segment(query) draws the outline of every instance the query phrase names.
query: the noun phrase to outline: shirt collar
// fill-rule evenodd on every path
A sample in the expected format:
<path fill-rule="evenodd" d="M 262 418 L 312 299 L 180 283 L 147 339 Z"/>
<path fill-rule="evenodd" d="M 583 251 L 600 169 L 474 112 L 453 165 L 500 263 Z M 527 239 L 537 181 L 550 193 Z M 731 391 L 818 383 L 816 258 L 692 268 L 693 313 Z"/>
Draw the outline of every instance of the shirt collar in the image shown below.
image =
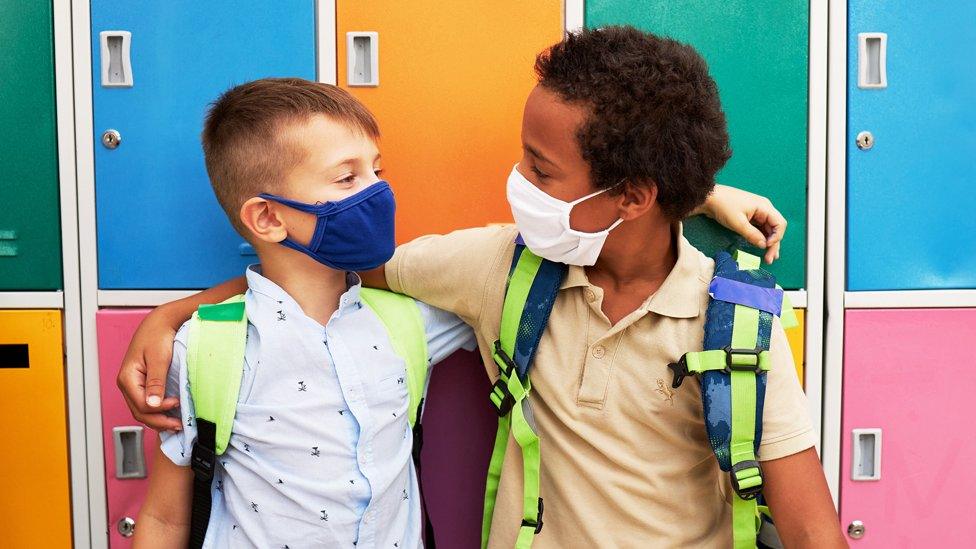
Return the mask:
<path fill-rule="evenodd" d="M 279 303 L 291 305 L 300 309 L 298 303 L 282 288 L 278 284 L 263 276 L 260 264 L 253 264 L 248 266 L 245 276 L 249 289 L 253 292 L 274 300 Z M 360 292 L 362 285 L 360 277 L 355 272 L 346 272 L 346 278 L 347 290 L 341 295 L 337 312 L 339 316 L 350 310 L 355 310 L 361 308 L 360 301 Z"/>
<path fill-rule="evenodd" d="M 708 278 L 702 273 L 701 262 L 701 252 L 691 245 L 683 235 L 683 226 L 680 222 L 673 225 L 673 233 L 677 243 L 677 259 L 674 267 L 658 290 L 642 304 L 641 309 L 672 318 L 695 318 L 701 313 L 702 291 L 707 291 Z M 577 287 L 588 287 L 590 283 L 582 266 L 571 266 L 559 290 Z"/>

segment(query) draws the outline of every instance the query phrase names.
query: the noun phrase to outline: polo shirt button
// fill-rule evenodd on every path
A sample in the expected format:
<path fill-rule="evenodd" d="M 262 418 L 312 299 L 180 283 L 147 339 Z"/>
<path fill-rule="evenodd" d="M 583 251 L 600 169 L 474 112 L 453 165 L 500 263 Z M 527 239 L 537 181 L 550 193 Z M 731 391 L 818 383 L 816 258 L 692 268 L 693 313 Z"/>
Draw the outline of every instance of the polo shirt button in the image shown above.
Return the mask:
<path fill-rule="evenodd" d="M 593 290 L 589 289 L 586 289 L 584 295 L 585 293 L 585 297 L 586 301 L 591 303 L 595 301 L 596 297 L 596 296 Z"/>
<path fill-rule="evenodd" d="M 605 350 L 606 352 L 605 347 L 597 345 L 593 350 L 592 354 L 595 358 L 600 359 L 604 357 L 605 355 Z"/>

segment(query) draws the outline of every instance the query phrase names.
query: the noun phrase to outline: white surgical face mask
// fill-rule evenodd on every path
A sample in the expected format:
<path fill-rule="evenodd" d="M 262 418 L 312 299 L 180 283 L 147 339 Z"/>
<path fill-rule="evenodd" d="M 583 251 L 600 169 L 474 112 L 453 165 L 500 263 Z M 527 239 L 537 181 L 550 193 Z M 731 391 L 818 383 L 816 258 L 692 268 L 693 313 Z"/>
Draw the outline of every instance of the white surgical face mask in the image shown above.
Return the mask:
<path fill-rule="evenodd" d="M 528 181 L 517 169 L 517 164 L 509 176 L 507 184 L 507 197 L 518 229 L 527 247 L 536 255 L 552 261 L 572 265 L 589 266 L 595 263 L 611 230 L 617 227 L 624 219 L 619 219 L 606 229 L 595 233 L 587 233 L 572 229 L 570 225 L 570 214 L 574 206 L 609 190 L 604 189 L 582 197 L 571 202 L 565 202 L 549 195 Z"/>

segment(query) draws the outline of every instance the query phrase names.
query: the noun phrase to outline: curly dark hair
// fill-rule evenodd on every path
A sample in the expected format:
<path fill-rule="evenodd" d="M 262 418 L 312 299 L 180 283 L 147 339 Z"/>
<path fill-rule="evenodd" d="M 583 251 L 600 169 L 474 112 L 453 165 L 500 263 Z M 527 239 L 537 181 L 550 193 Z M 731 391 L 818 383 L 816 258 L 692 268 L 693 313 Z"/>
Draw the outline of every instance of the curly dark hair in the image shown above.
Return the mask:
<path fill-rule="evenodd" d="M 669 218 L 682 219 L 705 200 L 714 187 L 714 177 L 731 156 L 725 116 L 721 107 L 717 86 L 709 74 L 706 62 L 691 46 L 627 26 L 611 26 L 570 33 L 565 39 L 538 55 L 535 66 L 540 85 L 570 103 L 583 104 L 590 112 L 577 134 L 583 157 L 589 163 L 593 184 L 598 188 L 611 188 L 623 181 L 639 184 L 652 184 L 658 187 L 658 203 Z"/>

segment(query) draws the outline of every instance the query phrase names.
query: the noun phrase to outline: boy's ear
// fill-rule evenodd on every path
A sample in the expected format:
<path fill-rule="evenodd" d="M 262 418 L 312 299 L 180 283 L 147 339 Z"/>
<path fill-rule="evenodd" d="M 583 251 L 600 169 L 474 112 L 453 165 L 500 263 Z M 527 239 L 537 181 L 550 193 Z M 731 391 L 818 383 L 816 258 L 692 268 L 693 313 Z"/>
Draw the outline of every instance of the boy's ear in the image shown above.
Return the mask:
<path fill-rule="evenodd" d="M 655 206 L 658 193 L 658 187 L 653 181 L 639 182 L 634 182 L 628 181 L 623 183 L 623 190 L 620 196 L 620 218 L 627 220 L 631 220 L 642 216 Z"/>
<path fill-rule="evenodd" d="M 242 223 L 253 236 L 259 240 L 271 243 L 277 243 L 283 241 L 287 236 L 287 231 L 284 220 L 268 200 L 258 197 L 254 197 L 247 200 L 240 208 L 240 218 Z"/>

